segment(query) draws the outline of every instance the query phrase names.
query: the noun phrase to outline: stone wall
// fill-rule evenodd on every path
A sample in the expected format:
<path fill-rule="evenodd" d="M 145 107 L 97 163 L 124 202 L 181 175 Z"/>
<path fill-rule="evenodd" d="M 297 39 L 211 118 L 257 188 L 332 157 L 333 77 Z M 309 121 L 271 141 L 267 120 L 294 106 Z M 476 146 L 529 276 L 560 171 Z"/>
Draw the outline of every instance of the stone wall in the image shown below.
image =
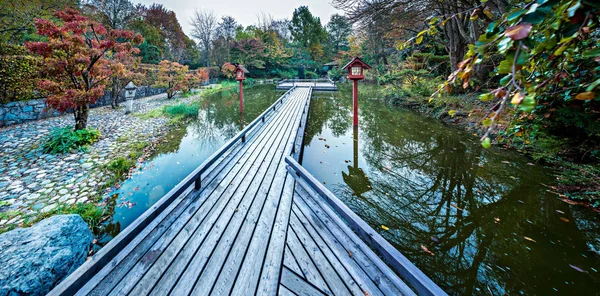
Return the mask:
<path fill-rule="evenodd" d="M 55 110 L 46 108 L 45 98 L 32 100 L 16 102 L 11 102 L 6 104 L 0 105 L 0 127 L 2 127 L 40 119 L 58 116 L 63 114 Z M 147 86 L 142 86 L 137 88 L 135 99 L 164 93 L 167 90 L 163 88 L 155 88 Z M 110 91 L 107 91 L 96 103 L 91 105 L 92 108 L 103 106 L 110 105 L 111 101 Z M 125 100 L 122 94 L 119 98 L 119 102 L 124 102 Z"/>

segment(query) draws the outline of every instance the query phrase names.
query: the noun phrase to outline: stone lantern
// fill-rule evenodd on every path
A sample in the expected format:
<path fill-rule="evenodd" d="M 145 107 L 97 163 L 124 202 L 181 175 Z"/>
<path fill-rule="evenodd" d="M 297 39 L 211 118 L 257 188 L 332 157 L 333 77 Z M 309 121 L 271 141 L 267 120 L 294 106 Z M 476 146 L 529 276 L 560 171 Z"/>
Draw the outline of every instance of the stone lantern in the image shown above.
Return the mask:
<path fill-rule="evenodd" d="M 358 80 L 364 80 L 364 69 L 370 69 L 371 67 L 362 61 L 359 57 L 355 57 L 347 64 L 343 68 L 343 70 L 348 70 L 349 74 L 348 79 L 353 81 L 353 106 L 354 112 L 353 125 L 358 126 Z"/>
<path fill-rule="evenodd" d="M 133 112 L 133 102 L 137 88 L 131 81 L 125 86 L 124 91 L 125 89 L 124 94 L 126 101 L 126 114 Z"/>

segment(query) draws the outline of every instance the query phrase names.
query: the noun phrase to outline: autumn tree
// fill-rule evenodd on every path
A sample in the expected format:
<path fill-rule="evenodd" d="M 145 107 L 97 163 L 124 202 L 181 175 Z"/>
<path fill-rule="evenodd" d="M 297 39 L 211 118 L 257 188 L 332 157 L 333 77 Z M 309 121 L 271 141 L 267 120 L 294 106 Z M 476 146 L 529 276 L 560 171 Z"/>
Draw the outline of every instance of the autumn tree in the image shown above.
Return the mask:
<path fill-rule="evenodd" d="M 159 70 L 157 74 L 156 84 L 153 86 L 161 88 L 167 88 L 167 93 L 168 99 L 173 98 L 177 92 L 182 91 L 188 91 L 188 66 L 184 66 L 176 62 L 168 61 L 169 60 L 164 60 L 159 63 Z"/>
<path fill-rule="evenodd" d="M 135 54 L 139 51 L 133 46 L 142 42 L 142 36 L 129 31 L 119 30 L 107 30 L 104 26 L 81 15 L 78 11 L 70 9 L 59 11 L 53 15 L 62 22 L 58 24 L 45 19 L 36 19 L 35 24 L 38 34 L 45 37 L 48 41 L 32 42 L 26 43 L 26 47 L 32 52 L 44 57 L 43 68 L 47 75 L 46 79 L 41 80 L 39 87 L 48 92 L 47 103 L 49 107 L 62 111 L 73 109 L 75 120 L 75 130 L 86 129 L 90 104 L 95 103 L 97 99 L 103 95 L 107 80 L 115 74 L 125 71 L 123 64 L 108 57 L 124 57 Z"/>
<path fill-rule="evenodd" d="M 204 68 L 202 68 L 190 73 L 187 74 L 188 89 L 196 88 L 200 87 L 203 83 L 209 80 L 209 73 L 208 69 Z"/>
<path fill-rule="evenodd" d="M 338 14 L 331 15 L 331 17 L 329 22 L 326 27 L 328 35 L 328 44 L 333 52 L 334 56 L 336 54 L 341 50 L 349 50 L 349 43 L 348 39 L 352 33 L 352 26 L 349 22 L 345 17 Z"/>
<path fill-rule="evenodd" d="M 235 72 L 236 68 L 236 66 L 228 62 L 222 66 L 221 70 L 224 76 L 228 77 L 229 78 L 234 78 L 236 74 Z"/>

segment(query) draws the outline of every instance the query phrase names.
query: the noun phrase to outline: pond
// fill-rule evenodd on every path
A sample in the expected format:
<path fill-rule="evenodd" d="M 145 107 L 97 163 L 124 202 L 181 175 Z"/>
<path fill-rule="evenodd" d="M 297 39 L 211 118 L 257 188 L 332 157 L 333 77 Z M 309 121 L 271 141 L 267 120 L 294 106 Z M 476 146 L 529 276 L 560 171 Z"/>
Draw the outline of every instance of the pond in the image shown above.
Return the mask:
<path fill-rule="evenodd" d="M 412 112 L 389 106 L 367 98 L 377 96 L 372 92 L 361 93 L 359 129 L 352 127 L 351 90 L 346 86 L 336 93 L 315 93 L 311 102 L 302 165 L 446 291 L 456 295 L 587 295 L 600 294 L 600 258 L 589 249 L 600 239 L 600 221 L 597 214 L 586 209 L 574 208 L 559 199 L 543 184 L 553 184 L 552 176 L 520 154 L 498 149 L 483 150 L 475 136 Z"/>
<path fill-rule="evenodd" d="M 106 243 L 124 229 L 167 193 L 224 144 L 263 112 L 277 99 L 281 96 L 281 92 L 276 91 L 274 85 L 258 85 L 244 91 L 245 112 L 242 116 L 239 111 L 239 94 L 234 90 L 220 91 L 202 98 L 198 118 L 190 122 L 187 126 L 174 129 L 167 134 L 164 141 L 158 145 L 154 153 L 149 159 L 136 169 L 131 178 L 123 181 L 119 189 L 110 193 L 108 211 L 114 213 L 109 221 L 105 221 L 100 238 L 100 246 Z"/>

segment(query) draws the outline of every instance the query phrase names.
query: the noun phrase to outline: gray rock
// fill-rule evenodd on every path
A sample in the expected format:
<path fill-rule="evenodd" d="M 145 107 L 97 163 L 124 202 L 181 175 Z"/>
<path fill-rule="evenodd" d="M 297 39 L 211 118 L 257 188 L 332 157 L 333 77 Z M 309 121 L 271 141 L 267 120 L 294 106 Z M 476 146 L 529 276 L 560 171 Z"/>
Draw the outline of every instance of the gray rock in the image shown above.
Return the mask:
<path fill-rule="evenodd" d="M 12 230 L 0 235 L 0 266 L 4 266 L 0 270 L 0 295 L 45 295 L 62 280 L 84 263 L 93 237 L 87 225 L 79 215 L 60 215 L 46 219 L 30 228 Z"/>

